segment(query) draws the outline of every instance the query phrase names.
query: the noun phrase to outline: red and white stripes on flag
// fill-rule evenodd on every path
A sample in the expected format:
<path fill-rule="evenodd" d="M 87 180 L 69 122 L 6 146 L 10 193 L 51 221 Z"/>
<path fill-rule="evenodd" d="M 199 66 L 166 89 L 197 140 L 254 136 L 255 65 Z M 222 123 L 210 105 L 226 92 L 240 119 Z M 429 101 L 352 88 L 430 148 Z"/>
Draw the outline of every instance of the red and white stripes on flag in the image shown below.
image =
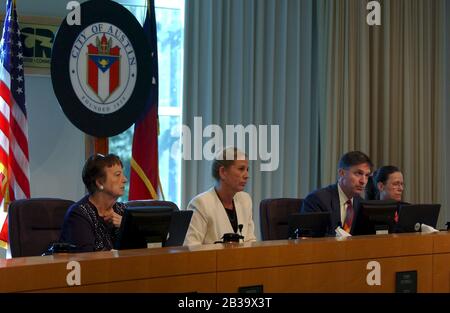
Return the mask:
<path fill-rule="evenodd" d="M 27 117 L 25 99 L 24 77 L 23 56 L 22 45 L 16 11 L 15 0 L 7 0 L 7 7 L 2 37 L 0 41 L 0 175 L 1 183 L 0 200 L 6 206 L 11 201 L 30 197 L 28 140 Z M 7 242 L 8 238 L 7 233 L 7 220 L 6 220 L 0 233 L 0 241 Z"/>

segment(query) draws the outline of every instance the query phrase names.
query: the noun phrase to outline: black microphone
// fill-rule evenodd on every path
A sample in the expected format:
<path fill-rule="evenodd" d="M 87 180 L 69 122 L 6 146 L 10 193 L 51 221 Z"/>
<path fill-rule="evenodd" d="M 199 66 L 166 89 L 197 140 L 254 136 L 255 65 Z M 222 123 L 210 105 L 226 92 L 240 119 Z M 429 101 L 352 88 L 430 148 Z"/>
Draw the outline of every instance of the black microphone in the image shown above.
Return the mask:
<path fill-rule="evenodd" d="M 244 240 L 244 236 L 242 236 L 242 234 L 243 224 L 239 224 L 238 227 L 238 229 L 239 233 L 225 233 L 221 239 L 223 240 L 214 242 L 215 243 L 225 243 L 236 242 L 240 242 L 240 239 Z"/>
<path fill-rule="evenodd" d="M 294 239 L 298 239 L 299 237 L 299 228 L 296 228 L 294 232 L 294 237 L 295 235 Z"/>
<path fill-rule="evenodd" d="M 238 227 L 240 235 L 240 240 L 241 238 L 243 242 L 244 241 L 244 237 L 242 233 L 243 225 L 244 224 L 239 224 Z"/>

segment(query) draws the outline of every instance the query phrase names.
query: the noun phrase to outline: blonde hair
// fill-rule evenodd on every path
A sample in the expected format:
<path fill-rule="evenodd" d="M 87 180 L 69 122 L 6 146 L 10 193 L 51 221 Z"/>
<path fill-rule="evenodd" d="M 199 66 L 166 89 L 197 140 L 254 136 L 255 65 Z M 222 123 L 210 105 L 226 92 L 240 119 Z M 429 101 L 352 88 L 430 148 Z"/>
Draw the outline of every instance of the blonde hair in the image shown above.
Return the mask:
<path fill-rule="evenodd" d="M 221 149 L 216 155 L 213 161 L 212 166 L 212 175 L 215 180 L 220 182 L 220 175 L 219 171 L 222 166 L 226 169 L 232 165 L 237 160 L 248 160 L 247 155 L 237 148 L 232 146 Z"/>

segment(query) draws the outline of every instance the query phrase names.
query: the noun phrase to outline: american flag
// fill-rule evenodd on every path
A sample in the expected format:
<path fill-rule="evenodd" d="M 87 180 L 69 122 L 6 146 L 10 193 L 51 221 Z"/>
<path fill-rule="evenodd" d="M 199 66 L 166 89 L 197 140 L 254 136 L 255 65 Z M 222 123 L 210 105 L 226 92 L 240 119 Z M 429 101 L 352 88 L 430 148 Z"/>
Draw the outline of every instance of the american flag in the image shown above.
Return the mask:
<path fill-rule="evenodd" d="M 29 167 L 27 117 L 25 101 L 23 52 L 16 10 L 15 0 L 7 0 L 7 8 L 4 22 L 3 33 L 0 43 L 0 174 L 1 184 L 0 201 L 6 207 L 9 202 L 17 199 L 30 198 Z M 7 220 L 6 220 L 0 233 L 0 241 L 7 242 L 8 238 L 7 229 Z"/>

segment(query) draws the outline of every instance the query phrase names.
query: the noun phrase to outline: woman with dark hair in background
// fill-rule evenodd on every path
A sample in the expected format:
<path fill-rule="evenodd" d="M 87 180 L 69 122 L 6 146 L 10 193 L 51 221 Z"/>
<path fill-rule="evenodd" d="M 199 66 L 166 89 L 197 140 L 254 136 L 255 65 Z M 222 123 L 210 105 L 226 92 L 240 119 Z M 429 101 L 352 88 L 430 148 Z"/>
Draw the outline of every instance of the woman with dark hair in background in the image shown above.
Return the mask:
<path fill-rule="evenodd" d="M 397 166 L 388 165 L 379 168 L 373 175 L 374 183 L 378 191 L 378 198 L 381 200 L 394 200 L 401 203 L 404 189 L 404 182 L 402 173 Z"/>
<path fill-rule="evenodd" d="M 126 205 L 117 201 L 118 198 L 123 195 L 127 179 L 124 175 L 122 162 L 118 156 L 111 154 L 104 156 L 99 153 L 90 157 L 86 162 L 83 169 L 82 176 L 83 181 L 88 191 L 88 194 L 69 208 L 65 216 L 61 234 L 60 241 L 75 245 L 78 252 L 83 252 L 109 250 L 113 249 L 121 222 L 123 213 Z"/>
<path fill-rule="evenodd" d="M 367 192 L 367 195 L 371 194 L 375 194 L 375 197 L 371 199 L 387 200 L 391 200 L 396 201 L 400 204 L 407 204 L 404 202 L 402 202 L 402 198 L 404 189 L 404 184 L 403 175 L 399 168 L 395 166 L 391 165 L 386 165 L 388 166 L 383 166 L 376 170 L 373 175 L 373 190 L 376 190 L 376 192 Z M 398 222 L 398 212 L 396 212 L 395 217 L 395 222 Z"/>

